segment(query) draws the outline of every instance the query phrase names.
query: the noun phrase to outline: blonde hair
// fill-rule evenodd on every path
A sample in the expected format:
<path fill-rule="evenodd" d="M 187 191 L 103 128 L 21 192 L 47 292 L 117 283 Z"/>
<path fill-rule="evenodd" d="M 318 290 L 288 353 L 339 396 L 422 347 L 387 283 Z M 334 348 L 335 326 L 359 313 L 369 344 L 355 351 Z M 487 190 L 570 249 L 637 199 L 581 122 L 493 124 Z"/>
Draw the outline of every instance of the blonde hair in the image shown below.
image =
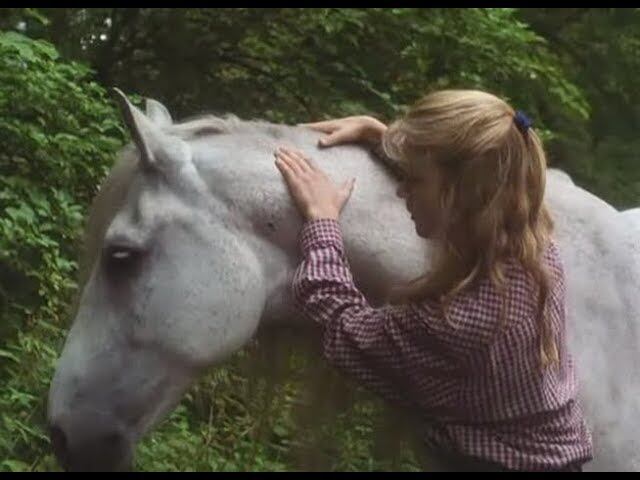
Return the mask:
<path fill-rule="evenodd" d="M 546 180 L 546 158 L 541 141 L 533 129 L 520 129 L 514 120 L 516 112 L 504 101 L 489 93 L 473 90 L 445 90 L 429 94 L 416 103 L 405 116 L 390 125 L 383 139 L 383 148 L 388 156 L 398 160 L 407 174 L 428 165 L 437 167 L 441 178 L 440 202 L 446 220 L 440 235 L 439 250 L 433 271 L 416 279 L 397 292 L 395 303 L 431 299 L 440 301 L 446 319 L 446 308 L 454 296 L 487 276 L 500 292 L 504 293 L 505 279 L 504 273 L 507 262 L 516 259 L 532 277 L 538 288 L 538 318 L 540 333 L 541 362 L 544 367 L 558 361 L 557 346 L 545 311 L 551 282 L 541 259 L 553 229 L 552 220 L 543 200 Z"/>

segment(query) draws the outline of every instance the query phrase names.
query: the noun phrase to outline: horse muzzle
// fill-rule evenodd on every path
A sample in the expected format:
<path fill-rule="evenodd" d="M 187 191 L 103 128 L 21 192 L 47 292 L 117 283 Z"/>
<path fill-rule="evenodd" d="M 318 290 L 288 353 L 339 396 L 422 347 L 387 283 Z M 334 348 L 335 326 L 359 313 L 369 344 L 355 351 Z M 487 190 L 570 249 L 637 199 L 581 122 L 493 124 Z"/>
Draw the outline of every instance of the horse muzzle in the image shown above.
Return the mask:
<path fill-rule="evenodd" d="M 49 425 L 50 439 L 54 453 L 62 468 L 68 471 L 83 471 L 87 472 L 108 471 L 125 471 L 131 469 L 133 456 L 133 446 L 125 430 L 117 419 L 111 415 L 89 410 L 76 410 L 70 414 L 51 419 Z"/>

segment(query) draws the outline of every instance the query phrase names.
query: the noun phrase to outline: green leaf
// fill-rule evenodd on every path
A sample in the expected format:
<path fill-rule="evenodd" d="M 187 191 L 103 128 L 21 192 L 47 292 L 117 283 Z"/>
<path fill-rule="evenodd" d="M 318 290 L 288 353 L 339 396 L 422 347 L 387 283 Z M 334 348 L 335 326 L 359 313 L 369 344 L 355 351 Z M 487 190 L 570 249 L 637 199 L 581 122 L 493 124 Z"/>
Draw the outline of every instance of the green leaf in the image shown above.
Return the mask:
<path fill-rule="evenodd" d="M 0 349 L 0 357 L 6 358 L 11 360 L 17 363 L 21 362 L 20 361 L 17 356 L 13 353 L 6 350 Z"/>
<path fill-rule="evenodd" d="M 5 470 L 12 472 L 21 472 L 30 471 L 30 465 L 22 461 L 18 460 L 13 460 L 10 459 L 0 462 L 0 467 Z"/>

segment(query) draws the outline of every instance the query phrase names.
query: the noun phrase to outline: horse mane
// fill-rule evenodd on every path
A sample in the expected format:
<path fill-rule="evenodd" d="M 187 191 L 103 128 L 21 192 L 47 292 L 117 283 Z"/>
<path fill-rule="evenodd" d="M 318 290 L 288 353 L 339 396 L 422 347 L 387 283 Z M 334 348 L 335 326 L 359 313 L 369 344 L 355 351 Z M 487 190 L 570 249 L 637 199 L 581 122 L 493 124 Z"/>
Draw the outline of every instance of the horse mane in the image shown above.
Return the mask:
<path fill-rule="evenodd" d="M 278 124 L 262 119 L 243 120 L 234 114 L 228 113 L 219 116 L 211 114 L 206 114 L 190 117 L 180 122 L 172 124 L 164 130 L 169 134 L 174 135 L 184 140 L 189 140 L 200 137 L 209 135 L 230 134 L 247 134 L 274 139 L 278 139 L 285 138 L 298 127 L 284 124 Z"/>

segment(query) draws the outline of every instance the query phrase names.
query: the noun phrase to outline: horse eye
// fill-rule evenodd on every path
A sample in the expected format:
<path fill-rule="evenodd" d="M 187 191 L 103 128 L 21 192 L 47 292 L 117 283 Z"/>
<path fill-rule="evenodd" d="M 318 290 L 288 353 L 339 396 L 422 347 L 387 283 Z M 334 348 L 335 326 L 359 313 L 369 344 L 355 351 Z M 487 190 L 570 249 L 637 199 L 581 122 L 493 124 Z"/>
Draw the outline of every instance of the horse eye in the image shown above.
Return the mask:
<path fill-rule="evenodd" d="M 108 276 L 121 278 L 130 276 L 136 273 L 138 267 L 143 256 L 143 251 L 138 248 L 121 245 L 113 245 L 106 248 L 104 254 L 104 263 Z"/>
<path fill-rule="evenodd" d="M 119 249 L 112 252 L 111 253 L 111 258 L 115 260 L 123 260 L 131 258 L 134 254 L 131 250 Z"/>

